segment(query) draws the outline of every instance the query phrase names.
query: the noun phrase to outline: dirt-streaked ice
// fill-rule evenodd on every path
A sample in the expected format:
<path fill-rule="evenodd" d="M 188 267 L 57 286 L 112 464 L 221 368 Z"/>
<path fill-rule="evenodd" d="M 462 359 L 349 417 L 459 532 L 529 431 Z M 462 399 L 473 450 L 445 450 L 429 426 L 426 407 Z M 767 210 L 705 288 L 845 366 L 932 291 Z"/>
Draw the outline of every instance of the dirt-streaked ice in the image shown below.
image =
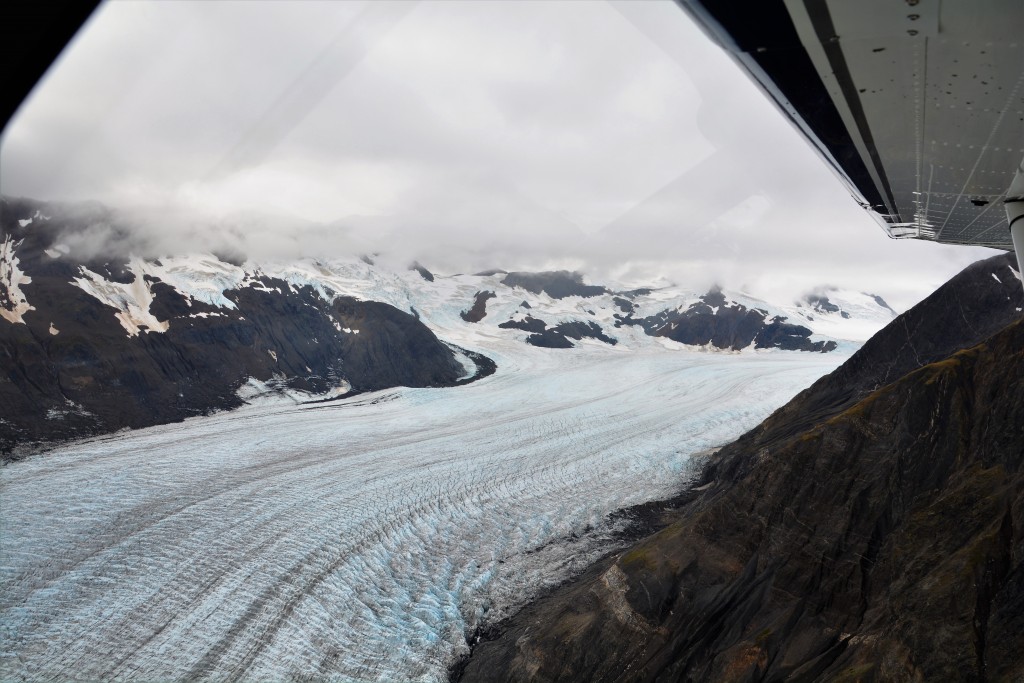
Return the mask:
<path fill-rule="evenodd" d="M 629 351 L 588 343 L 568 354 L 495 339 L 484 351 L 498 360 L 499 373 L 473 384 L 450 389 L 397 389 L 324 404 L 257 403 L 242 410 L 78 443 L 0 469 L 0 679 L 281 680 L 299 677 L 336 680 L 444 680 L 446 665 L 466 650 L 464 636 L 482 621 L 499 617 L 546 583 L 557 581 L 607 548 L 608 512 L 671 494 L 686 481 L 692 454 L 731 440 L 844 359 L 836 354 L 771 353 L 723 354 L 671 351 L 655 346 Z"/>

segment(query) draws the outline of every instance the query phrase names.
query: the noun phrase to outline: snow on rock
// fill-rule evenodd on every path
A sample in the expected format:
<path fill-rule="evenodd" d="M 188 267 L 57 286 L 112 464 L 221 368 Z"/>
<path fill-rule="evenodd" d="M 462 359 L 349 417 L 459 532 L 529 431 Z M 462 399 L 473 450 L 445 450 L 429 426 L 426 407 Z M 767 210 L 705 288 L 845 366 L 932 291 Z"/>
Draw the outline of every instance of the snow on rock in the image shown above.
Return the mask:
<path fill-rule="evenodd" d="M 814 341 L 837 340 L 840 346 L 860 343 L 891 320 L 894 314 L 877 296 L 825 288 L 812 304 L 806 301 L 790 306 L 776 306 L 740 292 L 701 292 L 660 283 L 660 288 L 626 289 L 624 285 L 588 286 L 584 295 L 552 297 L 542 290 L 533 291 L 504 284 L 502 272 L 473 275 L 434 275 L 433 281 L 425 281 L 419 272 L 355 258 L 312 259 L 284 262 L 247 262 L 241 266 L 227 263 L 208 253 L 181 257 L 164 257 L 151 261 L 132 259 L 132 266 L 176 289 L 189 304 L 196 301 L 227 309 L 236 308 L 229 291 L 246 288 L 284 295 L 309 287 L 328 303 L 339 297 L 384 302 L 418 317 L 440 337 L 469 346 L 496 336 L 524 341 L 531 336 L 524 330 L 498 328 L 503 322 L 524 320 L 528 314 L 551 329 L 563 324 L 575 328 L 597 325 L 607 338 L 627 349 L 661 344 L 637 324 L 621 324 L 624 315 L 638 321 L 674 311 L 684 311 L 711 295 L 715 298 L 707 307 L 713 315 L 738 305 L 764 313 L 766 321 L 779 317 L 811 329 Z M 488 300 L 486 318 L 469 327 L 462 315 L 481 290 L 494 293 Z M 96 292 L 123 289 L 115 283 L 101 284 L 95 275 L 90 279 Z M 138 299 L 136 309 L 144 312 L 149 305 Z M 338 331 L 357 333 L 335 322 Z M 590 342 L 575 339 L 568 347 Z"/>
<path fill-rule="evenodd" d="M 19 269 L 19 260 L 15 253 L 16 248 L 20 245 L 20 241 L 16 243 L 11 235 L 7 235 L 0 245 L 0 316 L 9 322 L 24 324 L 23 314 L 31 310 L 36 310 L 28 302 L 20 287 L 33 281 Z"/>
<path fill-rule="evenodd" d="M 134 258 L 129 261 L 129 270 L 135 278 L 128 284 L 110 281 L 82 266 L 80 268 L 83 277 L 75 278 L 73 283 L 105 304 L 117 309 L 116 317 L 129 336 L 136 336 L 141 332 L 166 332 L 169 327 L 169 322 L 159 320 L 148 310 L 154 299 L 150 283 L 144 277 L 148 264 L 140 259 Z"/>
<path fill-rule="evenodd" d="M 59 331 L 52 322 L 51 322 L 49 326 L 49 330 L 48 330 L 51 335 L 55 336 L 59 334 Z"/>
<path fill-rule="evenodd" d="M 895 318 L 897 314 L 878 295 L 830 287 L 821 289 L 810 295 L 806 299 L 791 306 L 782 307 L 792 322 L 804 325 L 812 329 L 817 334 L 836 339 L 858 342 L 864 342 Z M 812 303 L 809 299 L 817 300 Z"/>
<path fill-rule="evenodd" d="M 27 227 L 33 224 L 34 220 L 38 219 L 41 220 L 50 220 L 50 217 L 42 214 L 40 210 L 36 210 L 36 211 L 31 217 L 24 219 L 20 219 L 17 221 L 20 227 L 23 228 Z"/>
<path fill-rule="evenodd" d="M 288 386 L 287 378 L 283 375 L 279 374 L 272 379 L 264 382 L 250 376 L 235 394 L 249 405 L 271 406 L 282 405 L 294 405 L 312 402 L 319 402 L 339 398 L 351 391 L 351 386 L 348 382 L 343 380 L 336 386 L 325 392 L 315 394 L 295 389 Z"/>

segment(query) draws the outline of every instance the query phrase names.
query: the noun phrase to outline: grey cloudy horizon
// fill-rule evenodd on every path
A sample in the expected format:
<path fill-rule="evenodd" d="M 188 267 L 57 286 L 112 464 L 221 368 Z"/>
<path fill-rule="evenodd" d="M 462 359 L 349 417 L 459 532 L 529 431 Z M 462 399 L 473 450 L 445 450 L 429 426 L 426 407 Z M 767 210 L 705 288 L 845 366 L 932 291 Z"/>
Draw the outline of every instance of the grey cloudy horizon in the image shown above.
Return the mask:
<path fill-rule="evenodd" d="M 505 269 L 573 268 L 590 276 L 640 283 L 663 279 L 699 287 L 714 282 L 776 300 L 827 284 L 880 293 L 899 309 L 914 303 L 969 263 L 997 251 L 888 238 L 784 118 L 727 57 L 671 1 L 439 2 L 108 2 L 102 5 L 12 121 L 0 142 L 0 193 L 46 200 L 96 200 L 127 210 L 143 244 L 152 250 L 234 249 L 253 258 L 316 256 L 380 251 L 423 262 L 441 272 Z"/>

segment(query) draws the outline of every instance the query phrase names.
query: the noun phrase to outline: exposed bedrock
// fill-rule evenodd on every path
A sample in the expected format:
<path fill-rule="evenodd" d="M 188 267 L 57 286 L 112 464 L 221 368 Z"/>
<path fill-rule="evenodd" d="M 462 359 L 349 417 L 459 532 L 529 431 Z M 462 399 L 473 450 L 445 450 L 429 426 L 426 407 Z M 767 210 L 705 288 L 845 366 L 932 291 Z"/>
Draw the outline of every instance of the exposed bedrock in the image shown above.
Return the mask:
<path fill-rule="evenodd" d="M 474 302 L 470 309 L 461 312 L 460 316 L 464 321 L 474 323 L 480 322 L 486 315 L 486 304 L 487 300 L 497 297 L 494 291 L 484 290 L 478 291 L 475 295 Z"/>
<path fill-rule="evenodd" d="M 634 307 L 628 300 L 616 298 L 615 302 L 626 315 L 616 315 L 616 326 L 633 325 L 642 327 L 647 334 L 666 338 L 688 345 L 712 346 L 721 349 L 741 350 L 753 344 L 755 348 L 778 348 L 784 350 L 819 352 L 830 352 L 837 348 L 835 341 L 811 341 L 812 330 L 803 326 L 786 322 L 787 318 L 783 316 L 769 317 L 767 311 L 727 300 L 722 291 L 716 287 L 685 309 L 662 311 L 654 315 L 638 319 L 633 317 Z"/>
<path fill-rule="evenodd" d="M 549 271 L 536 273 L 524 272 L 510 272 L 503 278 L 502 283 L 510 287 L 520 287 L 535 294 L 545 293 L 555 299 L 560 299 L 573 296 L 588 297 L 600 296 L 609 292 L 605 287 L 584 284 L 582 274 L 569 271 Z"/>
<path fill-rule="evenodd" d="M 517 329 L 533 333 L 526 338 L 526 342 L 534 346 L 545 348 L 574 348 L 573 340 L 579 341 L 585 338 L 590 338 L 612 345 L 617 345 L 617 340 L 606 335 L 598 324 L 593 322 L 576 321 L 564 322 L 549 328 L 545 322 L 527 315 L 521 320 L 510 320 L 497 325 L 501 329 Z"/>
<path fill-rule="evenodd" d="M 1020 318 L 1021 297 L 996 285 L 990 271 L 1009 257 L 1000 256 L 970 267 L 877 335 L 844 365 L 819 381 L 742 438 L 722 449 L 707 465 L 685 501 L 663 521 L 668 526 L 600 564 L 496 628 L 497 639 L 479 644 L 462 672 L 462 680 L 810 681 L 1019 680 L 1024 676 L 1024 531 L 1024 322 Z"/>

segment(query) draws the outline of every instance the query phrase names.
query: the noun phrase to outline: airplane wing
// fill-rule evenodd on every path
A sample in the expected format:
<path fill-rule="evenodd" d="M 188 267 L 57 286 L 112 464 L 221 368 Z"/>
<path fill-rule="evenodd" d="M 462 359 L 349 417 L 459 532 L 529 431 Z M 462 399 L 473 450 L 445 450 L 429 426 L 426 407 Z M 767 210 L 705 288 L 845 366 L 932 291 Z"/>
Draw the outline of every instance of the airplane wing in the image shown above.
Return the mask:
<path fill-rule="evenodd" d="M 1006 210 L 1019 190 L 1010 186 L 1024 158 L 1024 0 L 676 0 L 719 45 L 723 46 L 777 104 L 845 182 L 856 199 L 874 214 L 890 236 L 1013 249 Z"/>

